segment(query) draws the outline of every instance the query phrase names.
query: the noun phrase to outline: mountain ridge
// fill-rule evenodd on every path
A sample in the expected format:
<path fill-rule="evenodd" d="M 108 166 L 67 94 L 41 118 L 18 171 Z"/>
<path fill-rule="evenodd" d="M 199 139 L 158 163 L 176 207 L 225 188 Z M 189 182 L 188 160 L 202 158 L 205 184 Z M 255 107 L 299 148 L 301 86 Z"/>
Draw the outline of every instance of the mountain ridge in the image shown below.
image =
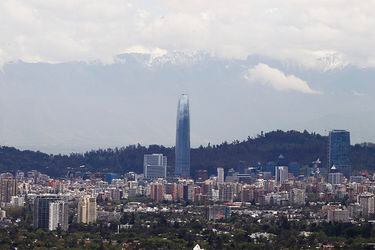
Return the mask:
<path fill-rule="evenodd" d="M 255 166 L 259 163 L 264 165 L 271 161 L 275 162 L 280 154 L 284 155 L 289 162 L 297 162 L 301 166 L 307 166 L 319 157 L 326 166 L 327 158 L 327 137 L 316 133 L 310 133 L 306 131 L 301 132 L 293 130 L 285 131 L 278 130 L 266 133 L 262 133 L 254 137 L 249 137 L 245 140 L 241 141 L 236 140 L 230 143 L 224 142 L 220 144 L 202 146 L 191 149 L 191 165 L 192 175 L 199 169 L 206 169 L 211 174 L 215 174 L 217 167 L 234 168 L 241 164 L 248 166 Z M 54 154 L 47 154 L 37 151 L 26 150 L 22 151 L 11 147 L 0 147 L 0 170 L 13 172 L 17 170 L 28 171 L 34 169 L 55 177 L 65 176 L 68 171 L 82 171 L 81 166 L 85 166 L 86 171 L 92 172 L 114 172 L 120 174 L 130 171 L 141 173 L 143 166 L 143 155 L 147 153 L 162 153 L 168 157 L 169 170 L 173 172 L 174 158 L 174 148 L 157 145 L 143 146 L 139 144 L 118 148 L 92 150 L 82 154 L 74 153 L 68 155 Z M 357 172 L 361 170 L 375 170 L 375 147 L 371 144 L 357 144 L 351 146 L 351 154 L 353 169 Z"/>

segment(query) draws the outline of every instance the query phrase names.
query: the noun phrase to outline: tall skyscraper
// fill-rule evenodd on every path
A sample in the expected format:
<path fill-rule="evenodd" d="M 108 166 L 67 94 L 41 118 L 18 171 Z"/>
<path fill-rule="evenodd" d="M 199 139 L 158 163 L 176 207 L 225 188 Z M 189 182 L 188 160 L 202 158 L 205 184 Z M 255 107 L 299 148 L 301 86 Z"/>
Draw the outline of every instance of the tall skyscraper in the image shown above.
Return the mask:
<path fill-rule="evenodd" d="M 78 222 L 87 224 L 91 223 L 95 223 L 97 218 L 96 198 L 89 195 L 86 195 L 82 197 L 81 198 L 78 205 Z"/>
<path fill-rule="evenodd" d="M 350 133 L 345 130 L 333 130 L 329 132 L 328 164 L 328 170 L 334 165 L 338 171 L 342 173 L 346 176 L 351 176 L 350 151 Z"/>
<path fill-rule="evenodd" d="M 189 100 L 187 95 L 183 94 L 180 98 L 178 104 L 177 116 L 176 133 L 175 161 L 175 172 L 176 176 L 183 177 L 190 177 L 190 128 L 189 105 Z"/>
<path fill-rule="evenodd" d="M 33 214 L 34 212 L 33 221 L 34 228 L 39 228 L 47 230 L 49 229 L 50 209 L 50 204 L 61 199 L 56 195 L 51 195 L 45 194 L 47 195 L 40 195 L 35 198 L 34 203 L 34 207 Z"/>
<path fill-rule="evenodd" d="M 144 157 L 144 174 L 145 178 L 149 179 L 162 178 L 166 178 L 167 166 L 167 157 L 162 155 L 163 154 L 145 154 Z"/>
<path fill-rule="evenodd" d="M 51 231 L 55 230 L 59 227 L 64 231 L 68 230 L 68 203 L 62 200 L 58 200 L 58 201 L 51 202 L 49 205 L 49 230 Z"/>

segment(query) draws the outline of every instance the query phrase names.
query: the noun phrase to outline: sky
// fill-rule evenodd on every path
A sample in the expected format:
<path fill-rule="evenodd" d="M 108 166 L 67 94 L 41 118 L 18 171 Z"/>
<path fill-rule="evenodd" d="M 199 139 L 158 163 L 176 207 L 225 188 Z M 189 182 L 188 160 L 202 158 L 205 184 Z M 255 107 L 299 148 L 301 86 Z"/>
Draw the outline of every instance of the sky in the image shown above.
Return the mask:
<path fill-rule="evenodd" d="M 130 1 L 118 0 L 96 1 L 91 0 L 9 1 L 0 1 L 0 135 L 0 144 L 54 153 L 82 152 L 86 150 L 139 143 L 173 145 L 175 138 L 175 122 L 178 96 L 182 93 L 190 94 L 192 146 L 246 138 L 273 129 L 305 129 L 325 134 L 331 129 L 350 129 L 353 143 L 375 140 L 374 124 L 375 34 L 375 1 L 303 1 L 272 1 L 180 0 Z"/>

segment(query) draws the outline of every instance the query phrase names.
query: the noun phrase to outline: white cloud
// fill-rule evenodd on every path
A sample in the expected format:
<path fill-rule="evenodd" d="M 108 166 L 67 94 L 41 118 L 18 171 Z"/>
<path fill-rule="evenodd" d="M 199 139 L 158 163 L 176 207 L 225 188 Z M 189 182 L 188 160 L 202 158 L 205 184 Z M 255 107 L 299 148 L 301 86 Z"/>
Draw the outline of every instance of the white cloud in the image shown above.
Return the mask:
<path fill-rule="evenodd" d="M 296 91 L 308 94 L 315 94 L 320 93 L 310 88 L 309 84 L 305 81 L 293 75 L 286 75 L 281 71 L 277 69 L 268 66 L 268 65 L 262 63 L 258 63 L 255 67 L 249 69 L 245 74 L 245 78 L 252 83 L 266 85 L 280 91 Z"/>
<path fill-rule="evenodd" d="M 169 51 L 206 51 L 219 56 L 233 58 L 244 58 L 251 54 L 260 54 L 278 59 L 285 59 L 294 61 L 308 67 L 331 68 L 339 67 L 348 63 L 363 67 L 375 67 L 375 52 L 372 48 L 375 43 L 375 16 L 372 11 L 375 7 L 375 1 L 345 1 L 339 0 L 325 1 L 321 0 L 313 1 L 289 1 L 237 0 L 235 4 L 227 0 L 188 1 L 162 0 L 157 1 L 121 0 L 96 1 L 90 0 L 2 0 L 0 4 L 0 29 L 3 33 L 0 37 L 0 63 L 21 59 L 27 61 L 62 62 L 76 60 L 94 60 L 99 59 L 105 62 L 111 62 L 114 56 L 136 46 L 148 48 L 160 48 Z"/>

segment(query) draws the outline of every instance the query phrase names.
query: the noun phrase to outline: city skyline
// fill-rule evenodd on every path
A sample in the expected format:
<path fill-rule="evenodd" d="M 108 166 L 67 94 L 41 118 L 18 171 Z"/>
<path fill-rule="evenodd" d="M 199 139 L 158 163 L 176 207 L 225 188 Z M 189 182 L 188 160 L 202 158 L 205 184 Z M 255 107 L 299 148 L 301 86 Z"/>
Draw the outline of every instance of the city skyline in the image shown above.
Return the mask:
<path fill-rule="evenodd" d="M 375 0 L 350 1 L 242 0 L 158 0 L 154 1 L 136 0 L 2 0 L 0 4 L 0 173 L 0 249 L 179 249 L 202 250 L 241 249 L 370 249 L 375 248 L 375 38 Z"/>

